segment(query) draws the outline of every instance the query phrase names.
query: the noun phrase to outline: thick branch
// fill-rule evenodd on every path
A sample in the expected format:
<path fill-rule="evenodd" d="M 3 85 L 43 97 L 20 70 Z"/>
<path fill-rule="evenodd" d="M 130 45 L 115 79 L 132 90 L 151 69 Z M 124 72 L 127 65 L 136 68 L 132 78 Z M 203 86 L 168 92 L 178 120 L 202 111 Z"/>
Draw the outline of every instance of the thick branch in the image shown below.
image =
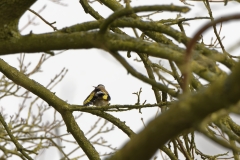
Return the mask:
<path fill-rule="evenodd" d="M 36 0 L 23 0 L 25 1 L 19 0 L 1 0 L 0 3 L 0 22 L 1 26 L 5 24 L 7 24 L 11 21 L 18 19 L 19 20 L 22 15 L 28 10 L 30 6 L 36 2 Z"/>
<path fill-rule="evenodd" d="M 115 34 L 109 32 L 103 35 L 98 34 L 98 32 L 75 32 L 70 34 L 60 33 L 45 34 L 33 35 L 27 35 L 20 38 L 15 42 L 7 41 L 0 43 L 0 54 L 2 55 L 10 53 L 27 52 L 29 53 L 34 52 L 42 52 L 50 50 L 75 49 L 84 49 L 97 48 L 106 50 L 117 51 L 134 51 L 138 53 L 145 53 L 150 56 L 162 58 L 171 60 L 177 63 L 183 63 L 183 49 L 176 50 L 171 48 L 166 45 L 157 44 L 148 42 L 123 35 Z M 215 80 L 219 73 L 215 73 L 208 69 L 204 66 L 200 64 L 193 61 L 191 65 L 194 72 L 198 74 L 203 78 L 211 82 L 211 81 Z M 201 58 L 198 55 L 197 58 Z"/>
<path fill-rule="evenodd" d="M 105 20 L 104 21 L 101 26 L 100 29 L 99 33 L 104 33 L 106 32 L 109 25 L 115 20 L 126 15 L 127 15 L 139 12 L 150 11 L 175 11 L 187 13 L 190 9 L 188 7 L 184 7 L 171 5 L 155 5 L 153 6 L 145 6 L 130 8 L 125 8 L 121 10 L 115 12 Z"/>
<path fill-rule="evenodd" d="M 76 122 L 72 114 L 72 112 L 68 111 L 68 109 L 69 105 L 64 101 L 59 98 L 53 93 L 51 92 L 43 86 L 35 81 L 30 79 L 22 73 L 21 73 L 17 70 L 9 65 L 1 59 L 0 60 L 0 70 L 4 75 L 10 79 L 15 83 L 21 86 L 30 91 L 34 94 L 41 98 L 45 101 L 51 106 L 55 108 L 62 116 L 65 123 L 67 127 L 67 130 L 71 133 L 78 143 L 80 147 L 81 147 L 88 157 L 90 159 L 96 160 L 100 159 L 98 153 L 92 145 L 84 135 L 84 134 L 79 127 Z"/>
<path fill-rule="evenodd" d="M 1 0 L 0 3 L 0 40 L 4 39 L 5 40 L 11 37 L 17 38 L 19 36 L 18 27 L 18 23 L 20 18 L 30 6 L 36 2 L 36 0 Z"/>
<path fill-rule="evenodd" d="M 149 124 L 144 130 L 137 135 L 133 137 L 129 143 L 128 143 L 118 152 L 111 158 L 112 160 L 133 159 L 142 159 L 140 160 L 149 159 L 153 155 L 159 146 L 163 146 L 166 142 L 183 131 L 192 127 L 193 127 L 207 116 L 212 113 L 222 108 L 227 108 L 239 101 L 240 89 L 240 81 L 239 83 L 240 75 L 240 62 L 236 67 L 228 78 L 222 78 L 218 80 L 207 89 L 203 91 L 196 94 L 191 95 L 187 95 L 183 97 L 174 105 L 167 111 L 151 122 Z"/>
<path fill-rule="evenodd" d="M 143 30 L 144 33 L 150 37 L 154 36 L 152 35 L 150 31 L 154 31 L 162 33 L 168 35 L 173 38 L 180 43 L 184 43 L 182 44 L 186 45 L 191 39 L 182 33 L 170 27 L 159 22 L 149 22 L 131 18 L 124 18 L 126 17 L 114 21 L 111 25 L 111 27 L 130 27 L 137 28 L 141 30 Z M 201 53 L 212 59 L 216 61 L 218 61 L 223 64 L 230 68 L 232 68 L 235 64 L 235 63 L 232 59 L 225 55 L 220 53 L 215 50 L 212 50 L 207 48 L 203 45 L 197 43 L 195 48 L 199 55 L 199 53 Z M 84 23 L 71 26 L 72 27 L 63 28 L 62 31 L 67 33 L 71 32 L 75 32 L 86 31 L 99 28 L 103 21 L 104 20 L 99 20 L 101 21 L 86 22 Z"/>

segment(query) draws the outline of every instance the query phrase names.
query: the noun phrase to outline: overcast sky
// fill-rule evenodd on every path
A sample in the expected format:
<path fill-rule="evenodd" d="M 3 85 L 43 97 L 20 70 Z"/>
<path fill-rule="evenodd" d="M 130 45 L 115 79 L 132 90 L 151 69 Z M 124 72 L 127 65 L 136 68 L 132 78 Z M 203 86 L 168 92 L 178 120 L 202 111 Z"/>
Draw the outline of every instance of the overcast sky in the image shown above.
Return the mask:
<path fill-rule="evenodd" d="M 52 58 L 45 63 L 42 68 L 43 72 L 33 76 L 32 78 L 44 85 L 48 83 L 50 79 L 64 67 L 66 67 L 69 71 L 64 79 L 53 91 L 61 98 L 72 104 L 81 104 L 88 95 L 93 90 L 93 86 L 100 84 L 104 84 L 111 96 L 111 104 L 132 104 L 136 103 L 136 96 L 131 93 L 136 92 L 142 87 L 141 103 L 145 100 L 149 103 L 155 103 L 154 95 L 150 86 L 128 74 L 126 70 L 109 54 L 102 50 L 94 49 L 89 50 L 69 50 L 59 55 Z M 46 0 L 42 0 L 37 2 L 30 8 L 37 12 L 45 5 L 47 5 L 46 9 L 40 13 L 47 21 L 52 22 L 56 21 L 55 26 L 59 29 L 78 23 L 95 20 L 91 16 L 85 13 L 78 0 L 74 0 L 68 1 L 64 0 L 61 2 L 67 4 L 67 6 L 58 5 Z M 157 108 L 152 109 L 143 109 L 141 114 L 137 111 L 124 112 L 120 113 L 113 113 L 128 125 L 137 132 L 144 127 L 140 119 L 143 118 L 146 123 L 156 115 Z M 240 27 L 240 23 L 229 23 L 223 25 L 222 33 L 225 37 L 223 42 L 227 49 L 233 44 L 232 39 L 240 40 L 239 35 L 235 33 Z M 216 18 L 239 12 L 239 4 L 235 2 L 230 2 L 226 7 L 221 3 L 216 3 L 212 4 L 213 14 Z M 48 32 L 52 32 L 52 29 L 38 18 L 34 21 L 37 25 L 26 28 L 21 34 L 27 34 L 31 31 L 35 34 Z M 183 17 L 190 18 L 198 16 L 208 16 L 208 13 L 201 2 L 193 2 L 187 2 L 193 5 L 192 11 L 186 14 L 182 14 Z M 177 0 L 166 1 L 160 0 L 132 0 L 132 6 L 163 4 L 168 4 L 172 3 L 183 6 L 181 2 Z M 129 140 L 126 135 L 116 129 L 117 131 L 108 136 L 108 140 L 116 147 L 122 146 L 123 142 Z M 188 36 L 192 36 L 199 28 L 207 22 L 207 20 L 198 20 L 189 24 L 185 29 Z M 84 115 L 78 123 L 84 131 L 91 127 L 97 118 L 96 116 L 92 116 Z M 199 136 L 197 140 L 201 142 L 198 147 L 206 154 L 215 154 L 220 152 L 212 149 L 211 144 Z M 137 55 L 133 53 L 131 58 L 127 59 L 129 63 L 135 67 L 141 73 L 146 73 L 142 64 L 134 61 Z M 98 9 L 99 13 L 106 17 L 111 14 L 110 10 L 101 5 L 98 2 L 93 4 L 93 7 Z M 175 18 L 178 13 L 171 13 L 167 12 L 158 14 L 153 18 L 160 20 L 162 19 Z M 12 56 L 1 56 L 11 65 L 17 67 L 16 58 L 18 55 Z M 20 30 L 27 22 L 29 17 L 35 16 L 30 12 L 26 12 L 19 25 Z M 6 98 L 1 101 L 1 106 L 11 105 L 13 107 L 17 107 L 19 102 L 9 102 L 9 98 Z M 28 61 L 36 61 L 41 55 L 35 53 L 26 57 Z M 209 42 L 211 37 L 213 36 L 212 31 L 208 31 L 204 34 L 206 37 L 206 42 Z M 55 159 L 59 159 L 57 153 L 53 154 Z M 11 114 L 11 108 L 5 109 Z M 51 114 L 43 116 L 50 118 Z M 130 29 L 125 31 L 132 34 Z M 124 52 L 122 55 L 126 57 Z"/>

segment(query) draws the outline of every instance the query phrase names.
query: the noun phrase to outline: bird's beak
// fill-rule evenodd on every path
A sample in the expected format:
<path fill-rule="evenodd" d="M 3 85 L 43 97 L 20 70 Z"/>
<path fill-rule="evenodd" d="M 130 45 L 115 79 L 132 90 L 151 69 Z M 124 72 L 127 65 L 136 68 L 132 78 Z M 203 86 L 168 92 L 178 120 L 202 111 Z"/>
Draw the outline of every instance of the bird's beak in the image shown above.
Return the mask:
<path fill-rule="evenodd" d="M 97 88 L 95 86 L 92 87 Z"/>

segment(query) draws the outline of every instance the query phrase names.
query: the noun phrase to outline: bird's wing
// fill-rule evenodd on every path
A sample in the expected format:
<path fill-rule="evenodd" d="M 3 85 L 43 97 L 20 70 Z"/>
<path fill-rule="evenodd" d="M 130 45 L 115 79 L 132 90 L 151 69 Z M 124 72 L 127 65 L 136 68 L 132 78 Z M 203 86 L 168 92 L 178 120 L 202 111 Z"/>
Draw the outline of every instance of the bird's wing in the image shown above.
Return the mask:
<path fill-rule="evenodd" d="M 83 105 L 86 106 L 87 106 L 93 103 L 96 98 L 95 93 L 93 90 L 85 100 L 84 99 Z"/>

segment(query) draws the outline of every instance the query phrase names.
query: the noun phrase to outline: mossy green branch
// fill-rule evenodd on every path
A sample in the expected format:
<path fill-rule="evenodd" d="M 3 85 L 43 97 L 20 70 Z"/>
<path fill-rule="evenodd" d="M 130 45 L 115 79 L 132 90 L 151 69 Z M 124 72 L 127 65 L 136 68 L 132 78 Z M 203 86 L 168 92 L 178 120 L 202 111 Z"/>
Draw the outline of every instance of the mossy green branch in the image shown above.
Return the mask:
<path fill-rule="evenodd" d="M 42 52 L 50 50 L 76 49 L 84 49 L 97 48 L 107 50 L 114 50 L 118 51 L 131 50 L 136 52 L 145 53 L 151 56 L 169 59 L 180 62 L 183 60 L 183 53 L 180 53 L 167 47 L 160 46 L 156 43 L 146 42 L 142 40 L 133 38 L 125 35 L 114 34 L 109 32 L 103 35 L 98 34 L 97 30 L 92 32 L 81 32 L 67 33 L 63 33 L 55 32 L 57 33 L 39 34 L 38 35 L 32 34 L 26 35 L 19 38 L 16 42 L 6 41 L 0 43 L 0 55 L 19 53 L 23 52 L 27 53 Z"/>
<path fill-rule="evenodd" d="M 126 122 L 123 122 L 119 119 L 113 116 L 112 115 L 105 112 L 94 110 L 85 110 L 87 111 L 83 111 L 94 115 L 96 115 L 105 119 L 112 123 L 116 126 L 131 138 L 135 135 L 137 135 L 124 123 Z M 177 160 L 177 159 L 170 149 L 169 150 L 166 146 L 163 146 L 159 148 L 166 153 L 169 157 L 171 157 L 172 160 Z M 75 109 L 80 108 L 76 106 Z"/>
<path fill-rule="evenodd" d="M 87 13 L 88 13 L 94 17 L 94 18 L 98 20 L 103 19 L 104 19 L 101 15 L 90 6 L 88 1 L 86 0 L 81 0 L 79 1 L 83 8 L 86 14 Z"/>
<path fill-rule="evenodd" d="M 108 26 L 114 21 L 119 18 L 127 15 L 140 12 L 155 11 L 170 11 L 181 12 L 185 13 L 189 11 L 191 9 L 187 7 L 176 6 L 172 5 L 155 5 L 153 6 L 143 6 L 131 8 L 128 7 L 121 10 L 119 10 L 115 12 L 106 19 L 105 19 L 103 23 L 101 24 L 99 33 L 102 34 L 104 34 L 107 30 Z"/>
<path fill-rule="evenodd" d="M 88 13 L 97 20 L 100 21 L 98 20 L 102 20 L 104 19 L 103 16 L 102 16 L 90 6 L 88 0 L 80 0 L 80 4 L 81 4 L 85 12 Z M 117 28 L 111 28 L 112 31 L 116 33 L 122 34 L 126 34 L 124 32 Z"/>
<path fill-rule="evenodd" d="M 223 108 L 228 108 L 232 105 L 236 104 L 240 99 L 239 94 L 240 96 L 240 80 L 240 63 L 233 69 L 233 73 L 226 78 L 221 78 L 216 81 L 208 88 L 197 93 L 187 95 L 181 98 L 167 111 L 149 123 L 144 130 L 137 135 L 132 138 L 126 145 L 111 158 L 111 160 L 134 159 L 150 159 L 159 147 L 164 145 L 167 141 L 176 136 L 187 129 L 197 126 L 200 122 L 210 114 L 219 110 Z"/>
<path fill-rule="evenodd" d="M 0 16 L 0 26 L 7 24 L 12 21 L 17 19 L 19 20 L 22 15 L 28 10 L 28 8 L 36 2 L 36 0 L 23 0 L 25 1 L 19 0 L 1 0 L 0 3 L 0 11 L 1 9 Z"/>
<path fill-rule="evenodd" d="M 30 6 L 36 2 L 36 0 L 1 0 L 0 3 L 0 44 L 2 40 L 8 40 L 11 38 L 15 39 L 19 37 L 20 35 L 18 29 L 18 24 L 19 20 L 24 13 L 28 10 Z"/>
<path fill-rule="evenodd" d="M 171 102 L 159 102 L 161 103 L 153 104 L 137 105 L 119 105 L 103 106 L 95 106 L 91 107 L 89 106 L 85 107 L 87 106 L 77 105 L 71 105 L 71 107 L 67 110 L 72 111 L 97 111 L 95 110 L 100 111 L 119 111 L 117 110 L 121 111 L 121 109 L 131 110 L 134 109 L 148 108 L 153 107 L 168 105 L 171 105 Z"/>
<path fill-rule="evenodd" d="M 114 11 L 119 10 L 125 8 L 118 2 L 120 1 L 112 0 L 101 0 L 101 4 L 102 3 L 112 10 Z"/>
<path fill-rule="evenodd" d="M 0 70 L 4 75 L 15 83 L 23 87 L 41 98 L 51 106 L 54 108 L 61 114 L 64 121 L 67 127 L 67 131 L 70 132 L 83 150 L 85 152 L 89 159 L 94 160 L 100 160 L 99 155 L 98 153 L 92 145 L 87 139 L 84 135 L 84 134 L 79 127 L 74 118 L 71 111 L 68 110 L 69 106 L 67 103 L 59 98 L 53 93 L 40 84 L 33 80 L 28 78 L 28 77 L 14 68 L 9 65 L 1 59 L 0 60 Z"/>
<path fill-rule="evenodd" d="M 62 33 L 57 32 L 55 33 L 43 34 L 35 35 L 31 34 L 29 35 L 23 36 L 16 41 L 18 42 L 5 41 L 0 44 L 0 53 L 1 55 L 17 53 L 22 52 L 28 53 L 37 52 L 42 52 L 50 50 L 76 49 L 84 49 L 97 48 L 102 49 L 108 51 L 134 51 L 138 53 L 145 53 L 150 56 L 162 58 L 174 61 L 177 63 L 182 63 L 184 58 L 183 53 L 183 49 L 179 48 L 176 51 L 175 49 L 162 44 L 146 42 L 142 40 L 133 38 L 125 35 L 121 35 L 108 32 L 104 35 L 100 35 L 97 31 L 93 32 L 84 32 Z M 194 72 L 198 74 L 202 77 L 209 81 L 212 81 L 216 79 L 215 77 L 220 75 L 213 72 L 201 64 L 197 63 L 194 60 L 191 64 Z"/>
<path fill-rule="evenodd" d="M 149 32 L 151 37 L 154 35 L 152 33 L 153 31 L 162 33 L 167 35 L 173 38 L 180 43 L 183 43 L 185 46 L 190 40 L 191 39 L 182 33 L 170 27 L 159 22 L 151 22 L 139 20 L 138 19 L 128 18 L 124 17 L 114 21 L 111 25 L 112 28 L 119 27 L 130 27 L 137 28 L 144 31 L 148 36 Z M 234 66 L 236 62 L 227 56 L 214 50 L 209 49 L 205 47 L 206 46 L 200 44 L 196 44 L 195 51 L 204 55 L 227 66 L 228 68 L 232 68 Z M 86 31 L 95 29 L 99 29 L 100 25 L 105 21 L 101 20 L 99 21 L 85 22 L 85 23 L 74 25 L 70 27 L 64 28 L 60 30 L 61 32 L 70 33 L 75 32 Z M 170 47 L 174 47 L 172 46 L 167 46 Z M 181 48 L 178 49 L 182 50 Z"/>

